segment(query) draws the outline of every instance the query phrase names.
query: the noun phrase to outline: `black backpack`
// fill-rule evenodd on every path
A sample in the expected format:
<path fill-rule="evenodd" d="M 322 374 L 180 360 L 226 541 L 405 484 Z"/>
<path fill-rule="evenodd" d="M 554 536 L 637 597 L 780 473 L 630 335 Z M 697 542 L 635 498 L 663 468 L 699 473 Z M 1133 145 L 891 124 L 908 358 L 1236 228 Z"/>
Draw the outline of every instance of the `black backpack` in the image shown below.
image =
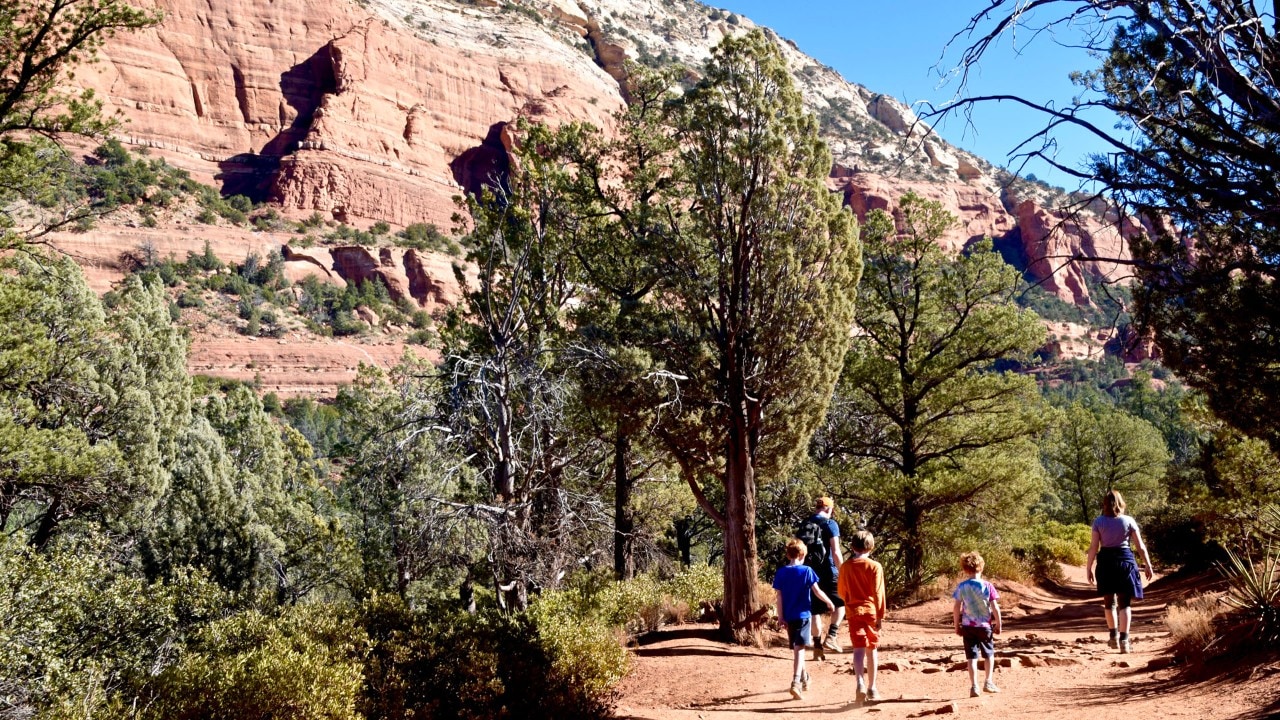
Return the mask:
<path fill-rule="evenodd" d="M 824 533 L 824 527 L 816 516 L 811 516 L 800 523 L 796 530 L 796 537 L 806 544 L 807 552 L 805 564 L 811 567 L 820 567 L 827 563 L 829 549 Z"/>

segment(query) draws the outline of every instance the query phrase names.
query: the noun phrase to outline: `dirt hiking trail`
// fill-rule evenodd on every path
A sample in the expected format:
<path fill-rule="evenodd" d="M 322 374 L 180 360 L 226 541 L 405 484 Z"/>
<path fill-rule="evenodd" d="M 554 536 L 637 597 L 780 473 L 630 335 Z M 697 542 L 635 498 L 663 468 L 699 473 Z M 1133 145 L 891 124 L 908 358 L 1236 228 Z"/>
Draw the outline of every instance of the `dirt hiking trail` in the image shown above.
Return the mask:
<path fill-rule="evenodd" d="M 952 633 L 951 600 L 948 596 L 887 613 L 881 636 L 879 685 L 882 701 L 860 707 L 854 702 L 855 682 L 851 653 L 827 653 L 827 660 L 806 663 L 814 682 L 801 701 L 789 696 L 791 665 L 784 632 L 770 633 L 768 648 L 746 648 L 716 642 L 712 625 L 688 625 L 651 634 L 634 650 L 633 671 L 622 683 L 616 717 L 626 720 L 742 720 L 748 718 L 866 718 L 881 720 L 952 715 L 1049 720 L 1153 720 L 1165 718 L 1215 718 L 1248 720 L 1280 717 L 1280 663 L 1237 668 L 1211 679 L 1196 679 L 1171 662 L 1169 633 L 1164 621 L 1166 605 L 1200 593 L 1197 581 L 1158 578 L 1134 606 L 1132 653 L 1122 654 L 1107 647 L 1107 634 L 1098 599 L 1093 597 L 1082 568 L 1065 567 L 1067 582 L 1053 590 L 996 580 L 1005 622 L 1004 632 L 996 638 L 996 682 L 1002 692 L 970 698 L 960 639 Z"/>

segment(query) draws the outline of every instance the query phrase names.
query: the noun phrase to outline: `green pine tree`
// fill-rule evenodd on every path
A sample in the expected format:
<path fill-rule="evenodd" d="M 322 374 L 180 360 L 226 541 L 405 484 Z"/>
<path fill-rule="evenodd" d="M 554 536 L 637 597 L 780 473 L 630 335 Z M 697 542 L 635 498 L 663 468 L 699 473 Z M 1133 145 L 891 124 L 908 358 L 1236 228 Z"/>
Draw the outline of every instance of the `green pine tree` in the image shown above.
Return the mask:
<path fill-rule="evenodd" d="M 1041 476 L 1034 438 L 1043 426 L 1035 383 L 1031 377 L 997 369 L 997 362 L 1026 357 L 1043 342 L 1045 330 L 1033 312 L 1020 310 L 1011 298 L 1019 282 L 1017 270 L 1005 264 L 984 240 L 959 257 L 946 256 L 937 241 L 954 220 L 939 204 L 909 194 L 900 202 L 901 228 L 890 214 L 877 210 L 868 217 L 863 234 L 866 268 L 859 294 L 856 337 L 848 355 L 828 421 L 814 448 L 819 462 L 847 474 L 846 505 L 872 519 L 908 590 L 922 583 L 937 552 L 946 546 L 945 527 L 958 520 L 988 518 L 1008 523 L 1017 507 L 1027 507 Z"/>

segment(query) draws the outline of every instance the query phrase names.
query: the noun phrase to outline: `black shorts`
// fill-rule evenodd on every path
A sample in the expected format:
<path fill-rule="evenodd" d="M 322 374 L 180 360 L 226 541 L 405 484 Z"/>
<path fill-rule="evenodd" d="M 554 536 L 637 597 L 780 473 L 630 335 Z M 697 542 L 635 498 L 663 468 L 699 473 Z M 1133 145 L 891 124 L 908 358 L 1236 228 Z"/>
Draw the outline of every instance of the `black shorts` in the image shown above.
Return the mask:
<path fill-rule="evenodd" d="M 964 645 L 965 657 L 970 660 L 985 657 L 989 658 L 994 656 L 994 641 L 992 628 L 982 627 L 962 626 L 961 631 Z"/>
<path fill-rule="evenodd" d="M 817 570 L 819 587 L 828 597 L 836 608 L 845 607 L 845 602 L 839 597 L 837 589 L 838 572 L 834 573 L 830 571 L 825 572 Z M 815 615 L 822 615 L 832 612 L 821 599 L 814 593 L 811 600 L 811 613 Z"/>

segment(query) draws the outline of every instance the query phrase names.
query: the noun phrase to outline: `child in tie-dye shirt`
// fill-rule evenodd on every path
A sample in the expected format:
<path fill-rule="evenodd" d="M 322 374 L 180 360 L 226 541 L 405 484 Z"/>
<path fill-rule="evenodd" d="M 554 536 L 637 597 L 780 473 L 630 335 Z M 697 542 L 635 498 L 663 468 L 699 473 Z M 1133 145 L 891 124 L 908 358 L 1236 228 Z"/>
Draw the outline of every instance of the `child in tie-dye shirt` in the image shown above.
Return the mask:
<path fill-rule="evenodd" d="M 953 594 L 954 601 L 953 612 L 955 632 L 963 638 L 971 686 L 970 697 L 978 697 L 977 664 L 979 656 L 985 657 L 985 683 L 982 690 L 989 693 L 999 692 L 999 688 L 993 683 L 994 657 L 994 634 L 1001 632 L 1001 617 L 998 603 L 999 593 L 993 585 L 980 577 L 985 565 L 984 559 L 976 552 L 969 552 L 961 556 L 961 566 L 969 577 L 958 585 Z"/>

